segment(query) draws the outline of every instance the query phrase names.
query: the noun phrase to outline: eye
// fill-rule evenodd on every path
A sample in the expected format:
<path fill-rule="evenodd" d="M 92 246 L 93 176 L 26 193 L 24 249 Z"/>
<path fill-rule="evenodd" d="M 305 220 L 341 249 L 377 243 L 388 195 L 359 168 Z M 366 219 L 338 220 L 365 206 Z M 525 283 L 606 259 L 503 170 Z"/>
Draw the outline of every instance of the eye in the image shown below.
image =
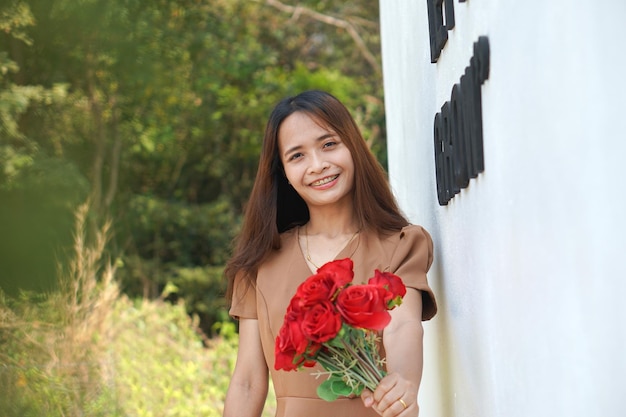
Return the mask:
<path fill-rule="evenodd" d="M 323 144 L 323 148 L 329 148 L 334 146 L 337 145 L 337 142 L 333 140 L 329 140 L 331 141 L 328 141 Z"/>
<path fill-rule="evenodd" d="M 303 154 L 299 152 L 295 152 L 297 153 L 294 153 L 288 157 L 288 161 L 292 161 L 297 159 L 301 157 L 302 157 Z"/>

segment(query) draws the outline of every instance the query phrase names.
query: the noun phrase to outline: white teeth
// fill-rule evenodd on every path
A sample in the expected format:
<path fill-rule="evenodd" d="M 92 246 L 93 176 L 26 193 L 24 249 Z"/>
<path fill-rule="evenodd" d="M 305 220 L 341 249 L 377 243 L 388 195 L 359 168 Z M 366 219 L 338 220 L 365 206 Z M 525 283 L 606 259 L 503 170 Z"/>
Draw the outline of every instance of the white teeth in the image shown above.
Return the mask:
<path fill-rule="evenodd" d="M 321 180 L 316 181 L 311 184 L 313 186 L 320 186 L 330 182 L 334 180 L 338 177 L 338 175 L 334 175 L 336 176 L 327 177 Z"/>

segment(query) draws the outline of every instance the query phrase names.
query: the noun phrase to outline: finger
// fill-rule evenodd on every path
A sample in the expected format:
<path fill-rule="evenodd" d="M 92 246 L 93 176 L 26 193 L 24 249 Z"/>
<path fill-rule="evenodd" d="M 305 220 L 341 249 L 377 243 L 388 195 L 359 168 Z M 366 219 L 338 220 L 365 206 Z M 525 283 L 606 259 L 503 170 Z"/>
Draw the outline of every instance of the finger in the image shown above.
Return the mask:
<path fill-rule="evenodd" d="M 365 389 L 361 394 L 361 398 L 366 408 L 367 407 L 371 407 L 374 403 L 374 398 L 373 393 L 369 390 Z"/>
<path fill-rule="evenodd" d="M 399 415 L 410 407 L 411 404 L 405 399 L 404 399 L 398 394 L 393 395 L 389 395 L 384 397 L 380 402 L 376 403 L 375 408 L 381 415 L 385 416 L 395 416 Z"/>
<path fill-rule="evenodd" d="M 393 390 L 396 385 L 397 385 L 398 381 L 397 375 L 391 374 L 381 380 L 381 381 L 374 391 L 373 395 L 376 402 L 380 402 L 389 392 Z"/>
<path fill-rule="evenodd" d="M 406 402 L 403 398 L 399 398 L 396 403 L 393 404 L 395 408 L 395 404 L 397 403 L 399 403 L 402 407 L 403 408 L 399 411 L 401 412 L 408 409 L 409 407 Z"/>
<path fill-rule="evenodd" d="M 390 406 L 385 409 L 377 409 L 379 414 L 384 417 L 395 417 L 407 415 L 413 415 L 412 410 L 418 405 L 414 404 L 407 404 L 404 399 L 399 399 L 394 402 L 390 404 Z M 406 414 L 405 411 L 409 413 L 410 414 Z"/>

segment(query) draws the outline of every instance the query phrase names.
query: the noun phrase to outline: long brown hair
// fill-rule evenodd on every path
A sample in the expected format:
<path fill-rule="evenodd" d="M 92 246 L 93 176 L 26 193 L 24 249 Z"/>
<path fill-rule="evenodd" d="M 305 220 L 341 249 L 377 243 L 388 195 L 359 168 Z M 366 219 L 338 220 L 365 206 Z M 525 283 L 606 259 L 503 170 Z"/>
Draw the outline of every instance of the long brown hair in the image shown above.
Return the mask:
<path fill-rule="evenodd" d="M 278 103 L 270 115 L 265 131 L 256 179 L 244 215 L 242 229 L 237 239 L 233 255 L 226 267 L 225 274 L 228 280 L 227 300 L 231 300 L 235 275 L 242 271 L 253 285 L 259 265 L 272 251 L 280 248 L 280 234 L 296 226 L 305 224 L 309 219 L 308 209 L 304 201 L 287 182 L 279 154 L 278 135 L 281 124 L 290 115 L 296 112 L 306 113 L 322 125 L 336 132 L 351 152 L 355 170 L 353 194 L 354 210 L 360 229 L 370 229 L 382 233 L 400 230 L 409 223 L 400 211 L 389 186 L 385 171 L 368 148 L 356 123 L 347 108 L 336 98 L 327 92 L 312 90 L 284 99 Z"/>

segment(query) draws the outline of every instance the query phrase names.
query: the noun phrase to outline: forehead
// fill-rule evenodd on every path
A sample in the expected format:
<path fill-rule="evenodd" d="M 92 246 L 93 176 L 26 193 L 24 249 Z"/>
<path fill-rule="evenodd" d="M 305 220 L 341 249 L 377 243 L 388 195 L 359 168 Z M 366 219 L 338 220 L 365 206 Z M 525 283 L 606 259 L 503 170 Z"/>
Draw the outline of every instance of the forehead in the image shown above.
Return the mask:
<path fill-rule="evenodd" d="M 304 141 L 311 140 L 316 140 L 321 136 L 334 131 L 318 119 L 304 112 L 299 112 L 291 113 L 281 124 L 278 133 L 278 144 L 280 149 L 284 149 L 289 144 L 297 144 Z"/>

